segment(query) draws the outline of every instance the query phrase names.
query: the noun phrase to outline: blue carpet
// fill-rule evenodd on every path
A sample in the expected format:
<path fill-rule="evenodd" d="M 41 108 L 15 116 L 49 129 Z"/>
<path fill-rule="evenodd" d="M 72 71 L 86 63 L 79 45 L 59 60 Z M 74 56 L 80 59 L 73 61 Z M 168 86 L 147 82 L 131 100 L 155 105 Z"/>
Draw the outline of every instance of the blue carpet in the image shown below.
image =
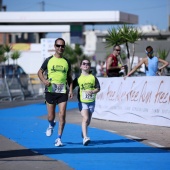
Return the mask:
<path fill-rule="evenodd" d="M 77 170 L 122 170 L 126 169 L 127 170 L 170 170 L 170 152 L 163 150 L 150 147 L 143 144 L 112 133 L 108 132 L 104 130 L 93 128 L 89 128 L 89 135 L 91 138 L 91 143 L 87 146 L 82 146 L 81 130 L 81 126 L 67 123 L 65 127 L 62 139 L 64 146 L 59 148 L 54 146 L 54 142 L 56 138 L 57 132 L 57 124 L 53 136 L 49 137 L 45 137 L 45 131 L 48 124 L 47 120 L 43 120 L 39 117 L 47 114 L 46 108 L 45 104 L 35 104 L 7 109 L 0 109 L 0 134 L 21 145 L 27 148 L 54 159 L 63 161 L 69 166 Z M 77 102 L 68 102 L 67 109 L 77 108 Z"/>

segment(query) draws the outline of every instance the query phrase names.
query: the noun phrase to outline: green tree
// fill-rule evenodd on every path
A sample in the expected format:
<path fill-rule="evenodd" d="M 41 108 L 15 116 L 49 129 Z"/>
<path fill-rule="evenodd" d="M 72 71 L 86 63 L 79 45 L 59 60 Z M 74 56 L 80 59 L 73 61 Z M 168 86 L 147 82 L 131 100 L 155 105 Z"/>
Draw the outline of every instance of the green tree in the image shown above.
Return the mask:
<path fill-rule="evenodd" d="M 1 46 L 0 49 L 0 63 L 4 63 L 4 67 L 3 65 L 4 69 L 4 75 L 6 75 L 5 62 L 6 62 L 8 58 L 9 57 L 5 56 L 5 53 L 4 46 Z M 1 72 L 2 74 L 2 70 L 0 70 Z"/>
<path fill-rule="evenodd" d="M 66 44 L 65 49 L 63 56 L 67 58 L 71 63 L 72 64 L 78 63 L 77 62 L 77 58 L 73 48 L 71 46 L 67 45 Z"/>
<path fill-rule="evenodd" d="M 9 65 L 9 61 L 10 55 L 9 54 L 12 48 L 10 45 L 6 44 L 4 45 L 3 46 L 4 52 L 6 53 L 5 57 L 6 57 L 8 61 L 8 65 Z"/>
<path fill-rule="evenodd" d="M 75 74 L 79 74 L 80 70 L 79 68 L 79 64 L 81 59 L 88 58 L 87 56 L 83 54 L 83 50 L 81 49 L 80 45 L 76 44 L 74 48 L 69 45 L 66 45 L 65 50 L 63 56 L 67 58 L 68 60 L 69 58 L 69 60 L 72 65 L 73 71 Z"/>
<path fill-rule="evenodd" d="M 3 47 L 0 47 L 0 63 L 4 62 L 5 60 L 4 52 Z M 0 74 L 1 76 L 2 74 L 2 69 L 1 67 Z"/>
<path fill-rule="evenodd" d="M 157 51 L 159 58 L 162 58 L 160 59 L 166 60 L 167 56 L 168 57 L 170 50 L 162 49 L 159 48 Z M 164 71 L 164 69 L 162 69 L 161 72 L 162 74 Z"/>
<path fill-rule="evenodd" d="M 162 49 L 158 49 L 157 51 L 159 58 L 164 59 L 162 60 L 166 60 L 167 56 L 168 57 L 170 50 Z"/>
<path fill-rule="evenodd" d="M 118 27 L 118 29 L 113 28 L 109 30 L 108 31 L 108 35 L 106 37 L 106 42 L 107 46 L 105 47 L 110 47 L 116 45 L 120 45 L 125 44 L 126 46 L 127 53 L 128 65 L 128 70 L 129 72 L 132 68 L 133 60 L 134 60 L 135 50 L 135 42 L 141 37 L 142 33 L 141 33 L 137 30 L 138 29 L 132 26 L 128 26 L 124 24 L 122 27 Z M 130 64 L 130 56 L 129 47 L 129 43 L 131 43 L 133 44 L 132 57 L 132 61 Z"/>
<path fill-rule="evenodd" d="M 13 78 L 15 74 L 15 72 L 17 69 L 17 61 L 20 57 L 21 54 L 20 51 L 16 50 L 15 52 L 14 50 L 11 54 L 11 58 L 13 61 L 13 63 L 15 66 L 13 70 Z"/>
<path fill-rule="evenodd" d="M 0 47 L 0 63 L 5 61 L 4 51 L 3 47 Z"/>
<path fill-rule="evenodd" d="M 20 57 L 21 54 L 20 51 L 17 50 L 13 52 L 12 51 L 11 58 L 13 61 L 14 65 L 17 65 L 17 61 Z"/>

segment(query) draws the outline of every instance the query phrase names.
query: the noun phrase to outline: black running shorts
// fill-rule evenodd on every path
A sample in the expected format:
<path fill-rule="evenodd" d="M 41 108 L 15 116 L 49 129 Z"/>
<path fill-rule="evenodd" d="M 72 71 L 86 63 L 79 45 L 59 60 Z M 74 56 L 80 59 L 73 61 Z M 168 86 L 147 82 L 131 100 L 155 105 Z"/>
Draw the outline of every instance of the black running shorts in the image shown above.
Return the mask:
<path fill-rule="evenodd" d="M 54 93 L 46 92 L 45 95 L 45 99 L 47 103 L 52 104 L 57 104 L 68 101 L 68 94 L 66 93 L 67 94 L 61 93 Z"/>

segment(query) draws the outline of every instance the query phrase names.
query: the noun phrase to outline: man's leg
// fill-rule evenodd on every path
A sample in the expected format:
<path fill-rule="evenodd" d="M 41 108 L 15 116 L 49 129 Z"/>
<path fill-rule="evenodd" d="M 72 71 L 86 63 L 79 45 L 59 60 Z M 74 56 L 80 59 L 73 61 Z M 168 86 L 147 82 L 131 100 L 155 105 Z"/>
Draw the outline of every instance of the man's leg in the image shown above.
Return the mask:
<path fill-rule="evenodd" d="M 61 141 L 61 136 L 62 136 L 65 124 L 66 112 L 66 108 L 67 102 L 62 102 L 58 104 L 59 110 L 59 122 L 58 133 L 58 137 L 55 141 L 55 146 L 57 146 L 58 147 L 63 145 Z"/>
<path fill-rule="evenodd" d="M 55 109 L 56 105 L 54 104 L 45 103 L 47 104 L 48 116 L 49 126 L 46 131 L 46 136 L 51 136 L 53 132 L 53 129 L 55 125 L 54 119 L 55 121 Z"/>
<path fill-rule="evenodd" d="M 45 103 L 47 104 L 48 116 L 48 121 L 50 122 L 54 122 L 55 118 L 55 111 L 56 105 L 54 104 Z"/>
<path fill-rule="evenodd" d="M 63 102 L 58 104 L 59 110 L 59 125 L 58 130 L 58 134 L 61 138 L 63 132 L 66 120 L 66 110 L 67 102 Z"/>

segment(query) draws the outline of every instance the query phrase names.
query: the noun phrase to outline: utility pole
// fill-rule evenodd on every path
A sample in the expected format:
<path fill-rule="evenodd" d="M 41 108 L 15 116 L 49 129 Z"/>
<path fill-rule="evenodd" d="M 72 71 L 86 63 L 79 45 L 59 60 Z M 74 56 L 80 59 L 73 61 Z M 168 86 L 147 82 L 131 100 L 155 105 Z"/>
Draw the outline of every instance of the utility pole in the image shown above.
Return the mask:
<path fill-rule="evenodd" d="M 0 0 L 0 11 L 6 11 L 6 6 L 2 4 L 4 3 L 2 2 L 4 1 Z"/>
<path fill-rule="evenodd" d="M 39 2 L 41 9 L 40 7 L 40 11 L 45 11 L 45 1 L 40 1 L 42 2 Z M 38 33 L 39 38 L 39 42 L 41 38 L 45 38 L 45 33 Z"/>
<path fill-rule="evenodd" d="M 41 11 L 45 11 L 45 3 L 46 2 L 42 1 L 39 3 L 41 6 L 40 12 Z"/>
<path fill-rule="evenodd" d="M 2 9 L 2 0 L 0 0 L 0 12 Z"/>

